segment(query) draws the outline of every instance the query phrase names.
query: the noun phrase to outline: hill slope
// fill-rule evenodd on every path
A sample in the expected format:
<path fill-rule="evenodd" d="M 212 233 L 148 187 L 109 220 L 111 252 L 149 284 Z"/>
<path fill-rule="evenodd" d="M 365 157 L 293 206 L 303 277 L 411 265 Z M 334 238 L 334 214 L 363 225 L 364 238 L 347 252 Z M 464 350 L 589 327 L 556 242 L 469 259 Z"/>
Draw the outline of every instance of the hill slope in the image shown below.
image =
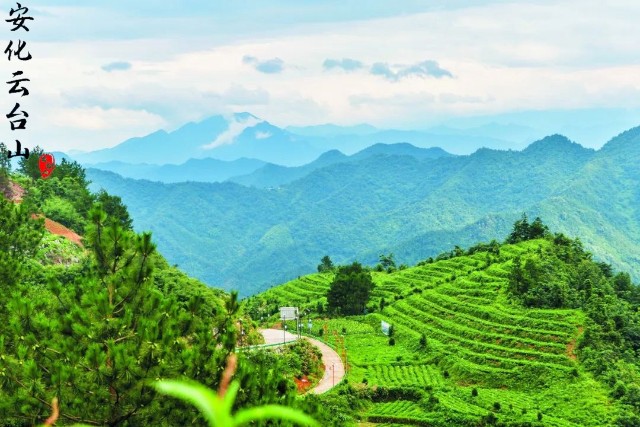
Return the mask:
<path fill-rule="evenodd" d="M 597 426 L 612 425 L 619 414 L 620 402 L 612 404 L 610 387 L 594 378 L 593 371 L 606 369 L 601 359 L 594 369 L 593 350 L 586 350 L 584 333 L 593 334 L 596 329 L 582 309 L 539 309 L 525 308 L 510 301 L 510 278 L 514 264 L 521 258 L 543 259 L 560 248 L 551 240 L 539 239 L 477 252 L 397 271 L 393 273 L 371 273 L 376 284 L 366 316 L 323 318 L 321 310 L 326 309 L 326 294 L 334 274 L 328 273 L 305 276 L 247 299 L 247 309 L 255 319 L 268 318 L 280 306 L 299 306 L 313 321 L 313 334 L 322 336 L 340 350 L 345 346 L 348 356 L 350 385 L 388 388 L 389 399 L 361 392 L 372 401 L 360 415 L 369 421 L 421 425 L 490 425 L 488 414 L 509 425 L 536 425 L 540 412 L 543 426 Z M 381 331 L 381 320 L 394 327 L 394 346 Z M 578 270 L 581 261 L 566 261 Z M 428 399 L 411 388 L 426 390 Z"/>

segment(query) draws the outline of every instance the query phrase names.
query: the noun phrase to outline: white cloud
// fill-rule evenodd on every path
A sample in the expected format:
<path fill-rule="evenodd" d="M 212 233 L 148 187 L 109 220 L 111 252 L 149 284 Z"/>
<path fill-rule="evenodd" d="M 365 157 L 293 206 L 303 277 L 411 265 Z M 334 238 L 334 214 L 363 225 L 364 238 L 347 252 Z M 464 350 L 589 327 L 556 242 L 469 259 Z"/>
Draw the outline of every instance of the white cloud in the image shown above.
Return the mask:
<path fill-rule="evenodd" d="M 211 149 L 223 145 L 233 143 L 235 138 L 239 136 L 245 129 L 250 128 L 261 122 L 261 120 L 253 117 L 249 117 L 244 120 L 238 120 L 233 117 L 229 117 L 227 120 L 229 125 L 227 130 L 221 133 L 215 140 L 208 144 L 202 146 L 203 149 Z"/>
<path fill-rule="evenodd" d="M 257 131 L 255 134 L 255 138 L 258 139 L 264 139 L 268 138 L 272 136 L 272 133 L 270 132 Z"/>

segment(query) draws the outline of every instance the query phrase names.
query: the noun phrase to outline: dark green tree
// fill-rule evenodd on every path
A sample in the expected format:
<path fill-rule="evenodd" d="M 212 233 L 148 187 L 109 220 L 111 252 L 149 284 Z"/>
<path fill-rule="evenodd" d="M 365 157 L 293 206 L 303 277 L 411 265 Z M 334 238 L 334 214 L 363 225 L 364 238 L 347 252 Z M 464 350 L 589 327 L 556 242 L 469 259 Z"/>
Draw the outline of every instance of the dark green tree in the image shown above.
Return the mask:
<path fill-rule="evenodd" d="M 39 167 L 39 159 L 42 154 L 44 154 L 44 150 L 40 146 L 36 146 L 31 149 L 29 154 L 29 158 L 21 157 L 19 161 L 19 165 L 18 170 L 23 174 L 35 180 L 41 177 L 41 173 Z"/>
<path fill-rule="evenodd" d="M 111 219 L 117 221 L 122 228 L 126 230 L 132 230 L 132 220 L 125 205 L 122 202 L 121 198 L 117 196 L 113 196 L 109 194 L 102 188 L 96 195 L 96 202 L 100 203 L 103 209 Z"/>
<path fill-rule="evenodd" d="M 329 288 L 327 295 L 328 308 L 331 312 L 348 315 L 362 314 L 369 300 L 371 292 L 374 286 L 370 272 L 364 269 L 358 262 L 354 262 L 353 264 L 339 267 L 335 277 Z"/>
<path fill-rule="evenodd" d="M 510 234 L 506 239 L 506 243 L 513 244 L 526 240 L 529 232 L 529 224 L 528 219 L 526 213 L 523 213 L 521 219 L 516 221 L 513 226 L 512 232 Z"/>
<path fill-rule="evenodd" d="M 547 226 L 543 224 L 542 220 L 538 217 L 531 223 L 529 223 L 526 213 L 523 213 L 521 219 L 515 222 L 512 231 L 506 240 L 506 243 L 513 244 L 518 242 L 546 237 L 550 234 Z"/>
<path fill-rule="evenodd" d="M 332 261 L 328 255 L 326 255 L 321 259 L 321 263 L 317 266 L 318 273 L 319 271 L 320 273 L 333 271 L 335 267 Z"/>
<path fill-rule="evenodd" d="M 396 265 L 393 252 L 388 254 L 388 255 L 381 254 L 379 257 L 380 265 L 382 269 L 388 272 L 391 272 L 396 270 Z"/>
<path fill-rule="evenodd" d="M 543 238 L 549 235 L 549 230 L 547 226 L 543 223 L 540 217 L 536 217 L 529 227 L 527 238 L 527 240 L 531 240 L 536 239 Z"/>
<path fill-rule="evenodd" d="M 86 173 L 84 169 L 80 164 L 75 161 L 69 161 L 64 157 L 59 164 L 57 164 L 51 176 L 62 180 L 65 178 L 70 178 L 79 183 L 82 187 L 86 187 L 89 183 L 86 179 Z"/>

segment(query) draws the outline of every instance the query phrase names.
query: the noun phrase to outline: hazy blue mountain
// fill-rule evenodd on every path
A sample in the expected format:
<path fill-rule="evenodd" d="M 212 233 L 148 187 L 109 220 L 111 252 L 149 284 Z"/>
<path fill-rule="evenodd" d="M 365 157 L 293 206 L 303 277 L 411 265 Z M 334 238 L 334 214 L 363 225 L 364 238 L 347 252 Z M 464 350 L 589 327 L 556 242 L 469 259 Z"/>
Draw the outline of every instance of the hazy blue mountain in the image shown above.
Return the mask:
<path fill-rule="evenodd" d="M 453 155 L 439 147 L 425 148 L 420 148 L 408 143 L 377 143 L 358 152 L 349 157 L 352 160 L 360 160 L 375 155 L 388 155 L 411 156 L 420 159 L 433 159 L 452 156 Z"/>
<path fill-rule="evenodd" d="M 242 157 L 250 157 L 262 160 L 266 162 L 290 166 L 295 166 L 311 162 L 326 150 L 310 145 L 304 137 L 300 137 L 290 133 L 267 122 L 263 121 L 254 126 L 245 128 L 241 133 L 234 138 L 232 143 L 220 145 L 209 151 L 212 156 L 224 160 L 232 160 Z"/>
<path fill-rule="evenodd" d="M 420 159 L 412 156 L 383 154 L 326 165 L 276 189 L 258 189 L 229 182 L 213 184 L 198 183 L 160 184 L 122 178 L 112 173 L 94 170 L 87 171 L 94 188 L 102 187 L 120 196 L 129 207 L 137 230 L 150 230 L 168 259 L 209 284 L 238 289 L 245 295 L 314 269 L 322 256 L 328 254 L 338 263 L 356 259 L 373 263 L 381 252 L 394 251 L 399 262 L 414 262 L 450 249 L 453 244 L 471 244 L 479 240 L 502 239 L 515 219 L 525 211 L 531 216 L 540 215 L 554 229 L 583 237 L 586 245 L 597 257 L 627 269 L 640 279 L 640 171 L 637 167 L 640 156 L 640 129 L 634 129 L 615 138 L 598 151 L 587 149 L 559 135 L 547 137 L 520 151 L 479 150 L 472 155 Z M 334 152 L 327 156 L 341 156 Z"/>
<path fill-rule="evenodd" d="M 419 148 L 407 143 L 398 143 L 396 144 L 376 144 L 350 156 L 346 156 L 337 150 L 332 150 L 322 154 L 319 158 L 308 164 L 297 167 L 290 167 L 268 164 L 247 175 L 230 178 L 230 181 L 249 186 L 253 186 L 261 188 L 277 187 L 301 178 L 318 169 L 340 162 L 349 162 L 361 160 L 375 155 L 390 155 L 411 156 L 417 159 L 432 159 L 450 156 L 452 155 L 439 148 Z"/>
<path fill-rule="evenodd" d="M 265 165 L 265 162 L 254 159 L 241 158 L 233 161 L 226 161 L 209 158 L 193 159 L 179 165 L 168 164 L 164 165 L 144 164 L 132 164 L 116 161 L 84 165 L 87 167 L 114 172 L 124 177 L 171 183 L 192 181 L 209 182 L 220 182 L 234 176 L 248 174 Z"/>
<path fill-rule="evenodd" d="M 248 174 L 231 177 L 229 181 L 248 186 L 252 186 L 260 188 L 268 188 L 277 187 L 303 177 L 317 169 L 342 161 L 346 161 L 350 158 L 337 150 L 330 150 L 322 155 L 312 162 L 302 166 L 294 167 L 288 167 L 269 163 Z"/>
<path fill-rule="evenodd" d="M 221 116 L 214 116 L 197 123 L 189 123 L 172 132 L 161 130 L 152 133 L 143 137 L 136 137 L 129 139 L 114 147 L 95 151 L 88 153 L 76 153 L 73 157 L 83 164 L 91 164 L 118 161 L 129 163 L 176 164 L 182 163 L 193 157 L 197 157 L 203 151 L 200 147 L 214 141 L 220 135 L 229 128 L 230 121 Z M 233 122 L 245 122 L 251 118 L 237 114 L 232 118 Z"/>
<path fill-rule="evenodd" d="M 351 126 L 340 126 L 332 124 L 325 124 L 321 125 L 307 126 L 302 127 L 298 126 L 287 126 L 286 130 L 297 135 L 317 137 L 330 137 L 343 136 L 368 135 L 376 133 L 378 129 L 368 124 L 363 124 Z"/>
<path fill-rule="evenodd" d="M 481 147 L 504 149 L 515 146 L 514 139 L 508 139 L 509 132 L 480 132 L 476 129 L 455 131 L 441 127 L 440 132 L 407 130 L 379 130 L 367 124 L 345 127 L 328 124 L 317 126 L 280 128 L 248 113 L 237 113 L 230 116 L 216 115 L 196 123 L 192 122 L 170 132 L 159 130 L 148 135 L 129 139 L 113 147 L 86 153 L 74 151 L 71 156 L 84 165 L 91 165 L 118 162 L 133 164 L 181 164 L 192 158 L 212 158 L 229 161 L 245 158 L 254 158 L 265 162 L 286 166 L 300 166 L 311 162 L 323 153 L 335 149 L 350 155 L 376 144 L 406 143 L 423 148 L 438 146 L 449 152 L 457 154 L 468 154 Z"/>
<path fill-rule="evenodd" d="M 553 133 L 561 133 L 587 147 L 598 148 L 613 135 L 637 125 L 640 114 L 640 108 L 585 108 L 581 109 L 539 110 L 529 110 L 479 116 L 462 116 L 450 119 L 440 124 L 452 128 L 463 129 L 465 133 L 473 133 L 475 129 L 493 125 L 504 126 L 520 126 L 533 129 L 534 133 L 522 141 L 529 142 Z M 520 132 L 516 132 L 516 134 L 505 138 L 517 142 Z M 452 153 L 446 146 L 440 145 Z M 496 137 L 495 132 L 492 136 Z"/>
<path fill-rule="evenodd" d="M 92 164 L 116 161 L 135 164 L 181 164 L 192 158 L 214 158 L 230 161 L 244 157 L 288 165 L 297 165 L 309 162 L 326 150 L 315 148 L 301 138 L 268 123 L 248 113 L 236 113 L 229 117 L 213 116 L 197 123 L 189 123 L 172 132 L 160 130 L 143 137 L 132 138 L 114 147 L 87 153 L 75 153 L 73 157 L 83 164 Z"/>
<path fill-rule="evenodd" d="M 485 124 L 463 128 L 458 128 L 442 125 L 427 129 L 428 132 L 443 135 L 452 135 L 465 136 L 474 135 L 477 137 L 491 138 L 497 140 L 508 141 L 512 143 L 512 146 L 503 148 L 523 149 L 529 143 L 544 137 L 549 134 L 547 132 L 527 126 L 513 123 L 501 123 L 491 122 Z"/>

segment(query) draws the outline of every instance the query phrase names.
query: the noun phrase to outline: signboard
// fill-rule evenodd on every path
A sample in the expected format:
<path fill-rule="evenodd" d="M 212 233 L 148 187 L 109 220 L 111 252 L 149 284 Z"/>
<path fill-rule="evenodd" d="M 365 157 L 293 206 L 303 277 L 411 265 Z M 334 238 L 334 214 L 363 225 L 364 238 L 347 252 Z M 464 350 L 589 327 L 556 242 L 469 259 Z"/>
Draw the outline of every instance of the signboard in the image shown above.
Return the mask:
<path fill-rule="evenodd" d="M 381 329 L 384 334 L 388 336 L 389 334 L 390 324 L 386 323 L 388 322 L 381 321 Z"/>
<path fill-rule="evenodd" d="M 298 317 L 298 308 L 296 307 L 280 307 L 280 316 L 281 320 L 290 320 L 297 319 Z"/>

